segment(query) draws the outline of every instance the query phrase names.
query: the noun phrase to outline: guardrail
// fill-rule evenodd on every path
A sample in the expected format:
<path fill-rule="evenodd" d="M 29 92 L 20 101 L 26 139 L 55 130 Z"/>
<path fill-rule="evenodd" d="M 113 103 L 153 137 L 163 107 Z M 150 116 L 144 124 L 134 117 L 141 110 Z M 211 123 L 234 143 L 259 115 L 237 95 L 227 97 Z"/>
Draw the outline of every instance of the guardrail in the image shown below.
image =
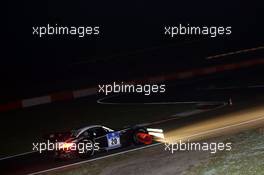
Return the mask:
<path fill-rule="evenodd" d="M 249 67 L 264 64 L 264 59 L 253 59 L 255 60 L 250 60 L 244 61 L 237 63 L 233 63 L 202 68 L 189 70 L 187 71 L 174 73 L 166 75 L 159 76 L 155 76 L 142 79 L 130 81 L 129 83 L 141 82 L 144 83 L 148 82 L 149 83 L 158 83 L 166 81 L 192 78 L 198 76 L 207 75 L 226 71 Z M 97 94 L 97 87 L 90 87 L 88 88 L 75 90 L 73 91 L 66 91 L 58 92 L 50 94 L 43 96 L 19 100 L 3 104 L 0 104 L 0 112 L 8 111 L 16 109 L 25 108 L 45 104 L 61 101 L 73 100 L 76 99 L 84 97 L 92 96 Z"/>

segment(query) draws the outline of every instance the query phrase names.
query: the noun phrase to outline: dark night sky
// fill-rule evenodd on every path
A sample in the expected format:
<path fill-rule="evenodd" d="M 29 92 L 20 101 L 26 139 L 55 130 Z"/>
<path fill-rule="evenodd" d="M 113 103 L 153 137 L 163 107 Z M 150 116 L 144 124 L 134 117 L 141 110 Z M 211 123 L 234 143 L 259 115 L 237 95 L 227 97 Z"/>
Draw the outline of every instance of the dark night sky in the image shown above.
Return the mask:
<path fill-rule="evenodd" d="M 131 2 L 117 1 L 95 2 L 82 0 L 82 1 L 67 2 L 63 1 L 43 1 L 42 3 L 34 1 L 28 1 L 24 2 L 18 1 L 13 1 L 9 3 L 8 18 L 8 29 L 11 37 L 10 40 L 11 50 L 19 50 L 19 54 L 12 52 L 12 56 L 15 62 L 26 63 L 36 60 L 41 61 L 36 56 L 40 51 L 50 55 L 55 55 L 60 63 L 64 54 L 71 57 L 73 60 L 83 56 L 88 56 L 94 52 L 95 41 L 98 49 L 103 48 L 107 50 L 119 51 L 125 49 L 143 48 L 153 45 L 158 45 L 162 38 L 162 27 L 167 24 L 189 23 L 199 25 L 231 25 L 234 27 L 233 32 L 234 35 L 242 34 L 247 35 L 254 35 L 255 31 L 260 31 L 257 26 L 263 26 L 263 8 L 262 4 L 224 1 L 214 2 L 209 1 L 181 2 L 163 2 L 158 4 L 154 2 Z M 101 34 L 100 39 L 93 40 L 89 39 L 81 39 L 49 38 L 48 40 L 36 38 L 31 35 L 32 31 L 32 26 L 48 24 L 46 23 L 57 23 L 63 25 L 101 25 Z M 27 58 L 20 58 L 23 54 Z"/>
<path fill-rule="evenodd" d="M 7 88 L 13 83 L 13 86 L 25 81 L 29 82 L 44 79 L 61 79 L 61 71 L 65 75 L 65 70 L 71 65 L 80 61 L 89 61 L 91 58 L 129 52 L 139 49 L 165 45 L 169 42 L 163 35 L 163 25 L 176 25 L 180 23 L 195 25 L 231 25 L 233 29 L 232 37 L 234 48 L 253 46 L 263 43 L 263 3 L 249 2 L 217 1 L 188 1 L 184 2 L 176 1 L 167 2 L 163 1 L 159 3 L 153 2 L 132 1 L 130 2 L 118 0 L 116 1 L 86 1 L 82 0 L 66 2 L 67 1 L 35 1 L 31 0 L 22 2 L 17 0 L 15 1 L 10 1 L 8 5 L 8 36 L 4 50 L 8 58 L 2 56 L 1 60 L 2 82 L 12 82 Z M 38 38 L 32 35 L 32 26 L 49 24 L 73 25 L 99 25 L 101 28 L 101 34 L 99 38 L 67 38 L 60 37 Z M 125 64 L 126 56 L 120 62 Z M 174 59 L 175 63 L 182 60 Z M 176 43 L 181 41 L 174 40 Z M 95 76 L 90 74 L 86 76 Z"/>

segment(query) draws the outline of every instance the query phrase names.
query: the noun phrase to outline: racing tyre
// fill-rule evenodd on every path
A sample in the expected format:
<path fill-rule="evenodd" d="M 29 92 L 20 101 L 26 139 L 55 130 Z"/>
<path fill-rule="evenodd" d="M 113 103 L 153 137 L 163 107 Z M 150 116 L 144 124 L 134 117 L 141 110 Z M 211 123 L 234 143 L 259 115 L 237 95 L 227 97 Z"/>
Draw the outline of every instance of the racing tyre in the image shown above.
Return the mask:
<path fill-rule="evenodd" d="M 82 141 L 78 142 L 78 147 L 77 145 L 78 149 L 77 152 L 80 158 L 86 158 L 90 157 L 94 155 L 94 142 L 92 140 L 84 139 L 85 140 L 80 140 Z M 87 147 L 88 149 L 85 148 Z"/>
<path fill-rule="evenodd" d="M 139 133 L 143 133 L 148 134 L 147 130 L 143 128 L 140 128 L 136 130 L 133 135 L 133 143 L 136 145 L 140 145 L 145 144 L 139 139 L 138 135 Z"/>

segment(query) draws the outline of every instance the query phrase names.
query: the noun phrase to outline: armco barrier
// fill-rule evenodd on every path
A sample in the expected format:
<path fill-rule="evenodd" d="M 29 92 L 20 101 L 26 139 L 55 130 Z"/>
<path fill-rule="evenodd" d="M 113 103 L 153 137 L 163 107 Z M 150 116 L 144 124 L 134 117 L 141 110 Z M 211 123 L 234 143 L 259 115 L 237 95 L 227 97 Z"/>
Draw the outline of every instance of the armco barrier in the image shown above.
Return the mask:
<path fill-rule="evenodd" d="M 182 72 L 174 73 L 168 75 L 156 76 L 146 78 L 138 80 L 129 81 L 131 84 L 136 82 L 139 83 L 158 83 L 171 80 L 175 80 L 192 78 L 196 76 L 207 75 L 215 73 L 243 68 L 264 64 L 264 59 L 253 59 L 255 60 L 251 60 L 243 61 L 238 63 L 234 63 L 222 65 L 213 66 L 204 68 L 190 70 Z M 82 89 L 71 91 L 65 91 L 54 93 L 48 95 L 20 100 L 3 104 L 0 105 L 0 112 L 2 112 L 21 108 L 25 108 L 39 105 L 46 104 L 59 101 L 63 101 L 76 99 L 84 97 L 92 96 L 97 94 L 97 87 L 89 87 L 91 88 Z"/>

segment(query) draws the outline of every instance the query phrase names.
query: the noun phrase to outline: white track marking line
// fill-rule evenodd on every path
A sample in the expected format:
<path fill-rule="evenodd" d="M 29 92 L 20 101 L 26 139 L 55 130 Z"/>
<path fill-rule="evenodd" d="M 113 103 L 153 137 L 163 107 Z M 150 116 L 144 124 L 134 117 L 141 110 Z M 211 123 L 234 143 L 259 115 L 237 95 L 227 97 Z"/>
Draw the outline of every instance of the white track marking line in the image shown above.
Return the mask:
<path fill-rule="evenodd" d="M 206 101 L 190 101 L 186 102 L 182 101 L 181 103 L 181 101 L 177 102 L 156 102 L 142 103 L 140 102 L 136 103 L 138 102 L 132 103 L 126 103 L 125 101 L 125 103 L 105 102 L 99 101 L 100 99 L 96 102 L 100 104 L 115 105 L 168 105 L 173 104 L 171 105 L 176 104 L 194 104 L 198 103 L 199 105 L 199 103 L 206 104 L 215 104 L 215 103 L 219 104 L 219 102 L 211 102 L 213 103 Z"/>
<path fill-rule="evenodd" d="M 240 50 L 226 53 L 216 55 L 212 56 L 209 56 L 205 58 L 208 59 L 208 60 L 222 57 L 223 57 L 237 54 L 250 52 L 253 51 L 260 50 L 264 49 L 264 46 L 260 46 L 258 47 L 247 49 Z"/>
<path fill-rule="evenodd" d="M 173 120 L 177 120 L 187 117 L 187 116 L 183 116 L 183 115 L 181 116 L 182 113 L 179 113 L 179 115 L 175 114 L 170 116 L 172 117 L 165 119 L 153 122 L 140 124 L 137 126 L 141 126 L 145 127 L 151 125 L 159 124 L 167 122 Z M 213 111 L 218 109 L 221 108 L 225 107 L 225 106 L 229 104 L 225 102 L 219 102 L 220 104 L 222 103 L 222 105 L 219 106 L 212 109 L 199 110 L 199 113 L 198 110 L 194 113 L 194 112 L 189 114 L 188 116 L 192 116 L 193 115 L 199 114 L 205 112 Z M 193 111 L 195 111 L 194 109 Z"/>
<path fill-rule="evenodd" d="M 163 123 L 174 120 L 178 120 L 186 117 L 188 116 L 181 116 L 182 113 L 179 113 L 179 115 L 175 114 L 168 118 L 156 121 L 147 123 L 137 124 L 137 126 L 146 127 L 150 125 L 154 125 Z M 199 113 L 197 111 L 195 114 L 193 113 L 189 115 L 189 116 L 201 113 L 209 111 L 216 109 L 219 109 L 217 108 L 213 108 L 215 109 L 204 110 L 202 111 L 201 109 Z M 219 107 L 223 107 L 226 105 L 224 104 Z"/>
<path fill-rule="evenodd" d="M 236 86 L 222 87 L 215 87 L 201 88 L 197 88 L 197 90 L 228 90 L 237 89 L 252 88 L 264 88 L 264 85 L 250 85 L 248 86 L 243 86 L 245 87 L 241 86 Z"/>
<path fill-rule="evenodd" d="M 26 155 L 31 154 L 37 152 L 35 151 L 28 151 L 30 152 L 26 152 L 18 154 L 5 157 L 1 158 L 0 157 L 0 161 L 12 158 Z"/>
<path fill-rule="evenodd" d="M 143 147 L 132 149 L 120 152 L 112 154 L 111 154 L 104 156 L 96 158 L 83 161 L 77 162 L 75 163 L 62 166 L 49 169 L 41 171 L 28 174 L 29 175 L 35 175 L 48 172 L 58 170 L 60 169 L 69 167 L 82 164 L 95 161 L 98 160 L 104 159 L 106 158 L 113 157 L 118 155 L 125 154 L 127 153 L 136 151 L 144 149 L 151 147 L 153 147 L 161 144 L 163 143 L 156 143 L 154 144 L 148 145 Z"/>
<path fill-rule="evenodd" d="M 176 117 L 174 117 L 178 115 L 176 114 L 172 116 L 175 118 L 170 118 L 154 122 L 148 124 L 151 125 L 158 124 L 168 122 L 168 121 L 181 119 L 186 117 L 187 116 L 182 116 Z M 198 113 L 197 111 L 195 114 L 191 114 L 188 116 L 190 116 L 201 113 L 206 112 L 212 111 L 223 107 L 227 105 L 227 103 L 223 103 L 223 105 L 221 105 L 215 108 L 211 109 L 206 109 L 202 111 L 202 110 Z"/>
<path fill-rule="evenodd" d="M 141 102 L 130 103 L 124 102 L 125 103 L 108 102 L 102 102 L 105 100 L 116 97 L 118 95 L 112 95 L 114 96 L 109 96 L 98 99 L 97 102 L 99 104 L 117 105 L 164 105 L 173 104 L 171 105 L 176 104 L 196 104 L 194 103 L 200 104 L 198 103 L 205 104 L 212 104 L 210 105 L 216 104 L 220 104 L 225 102 L 213 101 L 180 101 L 172 102 L 174 101 L 170 102 L 145 102 L 147 103 Z"/>
<path fill-rule="evenodd" d="M 250 86 L 247 87 L 251 88 L 263 88 L 264 86 L 264 85 L 254 85 Z"/>

